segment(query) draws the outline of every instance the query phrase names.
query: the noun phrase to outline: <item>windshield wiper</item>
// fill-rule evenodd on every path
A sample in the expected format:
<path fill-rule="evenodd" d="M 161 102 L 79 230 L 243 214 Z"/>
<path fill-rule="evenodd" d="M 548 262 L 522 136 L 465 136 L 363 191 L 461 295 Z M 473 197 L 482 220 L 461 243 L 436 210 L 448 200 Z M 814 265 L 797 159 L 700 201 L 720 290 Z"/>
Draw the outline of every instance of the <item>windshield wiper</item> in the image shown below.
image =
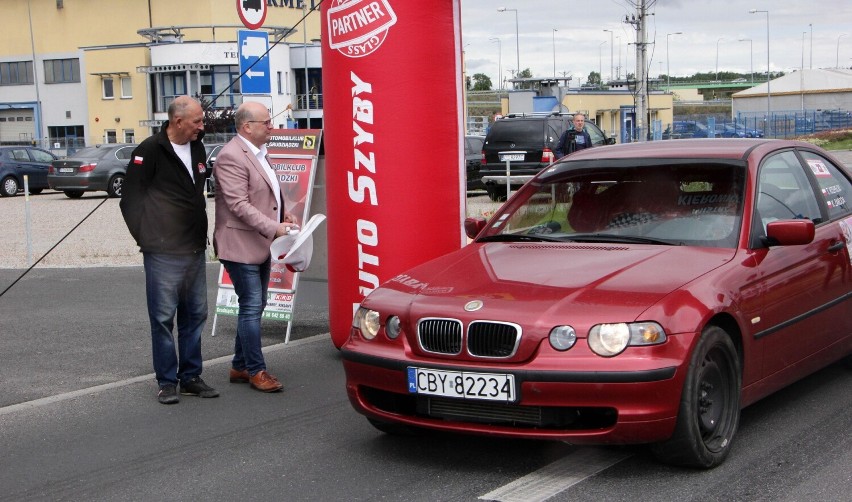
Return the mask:
<path fill-rule="evenodd" d="M 477 240 L 477 242 L 565 242 L 565 238 L 560 238 L 539 234 L 498 234 L 494 235 L 486 236 Z"/>
<path fill-rule="evenodd" d="M 611 234 L 598 233 L 594 234 L 575 234 L 567 237 L 568 240 L 579 242 L 604 242 L 627 243 L 654 244 L 674 246 L 672 245 L 682 245 L 682 243 L 677 243 L 665 240 L 638 236 Z"/>

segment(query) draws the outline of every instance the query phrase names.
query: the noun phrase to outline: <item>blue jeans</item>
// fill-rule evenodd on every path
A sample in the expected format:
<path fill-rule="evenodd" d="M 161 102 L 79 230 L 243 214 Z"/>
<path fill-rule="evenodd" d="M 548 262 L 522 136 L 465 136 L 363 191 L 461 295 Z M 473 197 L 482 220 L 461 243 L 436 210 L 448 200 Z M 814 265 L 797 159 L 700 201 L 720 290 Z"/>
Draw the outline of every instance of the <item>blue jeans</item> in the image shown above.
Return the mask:
<path fill-rule="evenodd" d="M 156 378 L 159 385 L 176 384 L 200 375 L 202 371 L 201 336 L 208 314 L 206 278 L 205 254 L 177 255 L 158 253 L 142 253 L 146 279 L 146 291 L 148 311 L 151 328 L 153 363 Z M 175 316 L 177 320 L 178 344 L 176 353 L 173 332 Z"/>
<path fill-rule="evenodd" d="M 230 277 L 238 298 L 239 309 L 234 352 L 232 363 L 233 368 L 239 370 L 246 369 L 251 376 L 266 368 L 261 348 L 261 319 L 263 311 L 267 303 L 267 293 L 271 267 L 271 262 L 268 258 L 263 264 L 246 264 L 224 260 L 220 260 Z"/>

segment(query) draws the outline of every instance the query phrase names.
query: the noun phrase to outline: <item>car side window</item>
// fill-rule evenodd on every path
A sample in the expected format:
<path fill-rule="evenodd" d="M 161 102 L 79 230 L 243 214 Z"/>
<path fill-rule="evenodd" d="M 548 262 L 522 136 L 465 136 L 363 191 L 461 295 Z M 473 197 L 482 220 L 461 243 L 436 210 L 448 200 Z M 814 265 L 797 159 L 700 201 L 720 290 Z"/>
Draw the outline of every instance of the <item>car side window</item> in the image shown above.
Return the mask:
<path fill-rule="evenodd" d="M 597 146 L 604 145 L 605 139 L 601 131 L 595 126 L 587 123 L 584 129 L 590 136 L 593 145 Z"/>
<path fill-rule="evenodd" d="M 852 213 L 852 183 L 837 166 L 824 157 L 813 152 L 807 151 L 800 152 L 819 184 L 820 190 L 828 209 L 830 220 L 844 217 Z"/>
<path fill-rule="evenodd" d="M 547 124 L 546 136 L 545 140 L 548 147 L 553 149 L 556 145 L 561 136 L 561 133 L 556 126 L 555 122 L 548 121 Z"/>
<path fill-rule="evenodd" d="M 794 219 L 807 218 L 817 223 L 821 222 L 821 212 L 809 180 L 802 167 L 794 151 L 786 151 L 768 157 L 761 166 L 758 181 L 758 187 L 756 208 L 757 218 L 762 224 L 764 233 L 768 223 L 779 219 Z"/>
<path fill-rule="evenodd" d="M 54 160 L 54 157 L 50 153 L 40 150 L 33 149 L 35 150 L 30 150 L 30 153 L 35 161 L 40 162 L 50 162 Z"/>
<path fill-rule="evenodd" d="M 129 160 L 133 150 L 133 147 L 126 147 L 119 149 L 116 153 L 116 157 L 121 160 Z"/>
<path fill-rule="evenodd" d="M 10 157 L 15 160 L 22 161 L 30 161 L 29 155 L 26 150 L 21 148 L 12 149 L 10 153 Z"/>

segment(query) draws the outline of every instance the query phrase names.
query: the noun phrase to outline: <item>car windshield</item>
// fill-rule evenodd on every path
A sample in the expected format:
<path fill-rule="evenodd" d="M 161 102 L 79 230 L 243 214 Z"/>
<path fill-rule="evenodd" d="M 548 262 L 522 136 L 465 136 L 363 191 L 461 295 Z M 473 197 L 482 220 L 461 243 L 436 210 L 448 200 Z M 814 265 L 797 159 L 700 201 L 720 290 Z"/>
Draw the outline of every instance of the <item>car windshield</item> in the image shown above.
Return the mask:
<path fill-rule="evenodd" d="M 726 247 L 736 247 L 743 211 L 744 166 L 726 164 L 667 161 L 657 166 L 564 169 L 560 172 L 532 181 L 496 214 L 489 229 L 478 241 L 549 241 L 572 242 L 609 242 Z"/>

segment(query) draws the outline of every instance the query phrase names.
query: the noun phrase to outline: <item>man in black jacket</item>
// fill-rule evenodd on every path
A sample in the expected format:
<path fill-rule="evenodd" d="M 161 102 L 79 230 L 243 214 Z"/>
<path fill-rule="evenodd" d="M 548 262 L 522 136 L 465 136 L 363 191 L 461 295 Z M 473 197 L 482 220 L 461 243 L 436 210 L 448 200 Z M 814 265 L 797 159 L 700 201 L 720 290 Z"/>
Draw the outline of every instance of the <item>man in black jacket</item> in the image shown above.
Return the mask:
<path fill-rule="evenodd" d="M 581 149 L 589 148 L 593 147 L 591 137 L 584 127 L 585 123 L 585 115 L 578 112 L 573 115 L 573 127 L 565 131 L 560 138 L 557 144 L 554 154 L 557 159 Z"/>
<path fill-rule="evenodd" d="M 207 175 L 205 149 L 202 143 L 204 114 L 200 104 L 189 96 L 175 98 L 168 108 L 168 119 L 159 132 L 143 141 L 133 152 L 127 170 L 120 207 L 126 224 L 142 253 L 146 279 L 146 294 L 152 341 L 153 364 L 159 388 L 158 399 L 161 404 L 179 403 L 177 388 L 179 383 L 181 394 L 217 398 L 218 392 L 202 380 L 201 334 L 207 317 L 206 261 L 207 229 L 206 199 L 203 193 Z M 177 316 L 178 347 L 177 353 L 172 329 Z"/>

